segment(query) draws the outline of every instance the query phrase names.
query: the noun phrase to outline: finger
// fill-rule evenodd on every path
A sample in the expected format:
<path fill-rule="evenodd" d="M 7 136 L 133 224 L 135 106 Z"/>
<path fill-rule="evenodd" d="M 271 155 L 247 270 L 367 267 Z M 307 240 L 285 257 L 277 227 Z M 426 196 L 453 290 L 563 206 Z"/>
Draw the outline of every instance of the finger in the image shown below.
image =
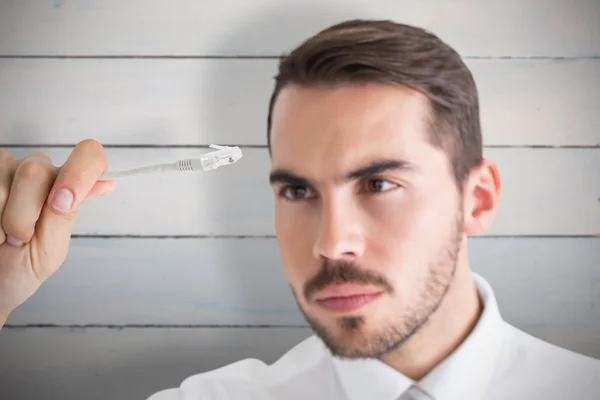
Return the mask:
<path fill-rule="evenodd" d="M 31 152 L 33 153 L 29 153 L 27 157 L 28 159 L 32 159 L 37 158 L 42 159 L 48 162 L 48 163 L 52 163 L 52 160 L 50 156 L 44 153 L 40 152 Z"/>
<path fill-rule="evenodd" d="M 77 145 L 63 166 L 60 168 L 58 176 L 49 196 L 48 200 L 48 204 L 53 211 L 59 216 L 65 217 L 70 213 L 77 212 L 81 204 L 96 184 L 101 175 L 107 170 L 108 166 L 107 158 L 104 150 L 101 144 L 93 140 L 85 140 L 77 144 Z"/>
<path fill-rule="evenodd" d="M 16 160 L 19 164 L 24 161 L 30 159 L 41 159 L 50 163 L 52 163 L 51 157 L 48 155 L 44 153 L 40 152 L 33 152 L 28 154 L 25 158 L 19 159 Z"/>
<path fill-rule="evenodd" d="M 0 245 L 6 241 L 6 234 L 1 223 L 4 210 L 7 202 L 14 173 L 17 163 L 11 155 L 6 149 L 0 149 Z"/>
<path fill-rule="evenodd" d="M 101 144 L 92 140 L 86 140 L 79 143 L 59 171 L 47 201 L 42 209 L 41 216 L 36 227 L 36 250 L 32 254 L 32 261 L 37 276 L 42 281 L 54 273 L 57 268 L 64 262 L 68 252 L 73 223 L 80 206 L 97 184 L 100 177 L 108 168 L 107 157 Z M 110 187 L 111 181 L 98 186 L 102 189 Z"/>
<path fill-rule="evenodd" d="M 32 237 L 44 203 L 57 175 L 57 168 L 42 157 L 24 158 L 16 169 L 12 181 L 8 198 L 2 218 L 2 225 L 8 241 L 17 246 L 30 241 Z"/>

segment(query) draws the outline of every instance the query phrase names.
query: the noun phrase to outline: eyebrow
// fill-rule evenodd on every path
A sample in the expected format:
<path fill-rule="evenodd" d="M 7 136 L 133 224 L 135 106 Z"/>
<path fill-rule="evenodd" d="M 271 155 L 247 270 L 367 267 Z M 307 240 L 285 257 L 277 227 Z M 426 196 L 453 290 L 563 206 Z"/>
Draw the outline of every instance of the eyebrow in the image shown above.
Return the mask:
<path fill-rule="evenodd" d="M 358 168 L 346 174 L 342 179 L 343 182 L 347 182 L 352 180 L 363 179 L 379 173 L 390 171 L 415 171 L 416 169 L 415 165 L 407 161 L 402 160 L 384 159 L 378 159 L 380 160 L 375 160 L 364 166 Z M 294 186 L 302 186 L 315 187 L 314 183 L 310 180 L 304 177 L 296 175 L 287 169 L 275 169 L 270 175 L 270 182 L 272 185 L 277 183 L 288 184 Z"/>

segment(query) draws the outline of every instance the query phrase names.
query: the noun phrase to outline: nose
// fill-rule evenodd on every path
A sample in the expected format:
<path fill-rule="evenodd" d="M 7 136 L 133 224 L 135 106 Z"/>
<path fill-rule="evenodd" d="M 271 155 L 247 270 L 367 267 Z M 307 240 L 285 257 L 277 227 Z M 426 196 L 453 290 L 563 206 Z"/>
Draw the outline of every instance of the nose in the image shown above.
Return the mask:
<path fill-rule="evenodd" d="M 338 202 L 329 201 L 324 203 L 321 208 L 318 232 L 313 247 L 313 254 L 316 259 L 327 258 L 334 260 L 341 260 L 354 261 L 363 255 L 365 247 L 365 241 L 360 219 L 359 211 L 351 205 Z"/>

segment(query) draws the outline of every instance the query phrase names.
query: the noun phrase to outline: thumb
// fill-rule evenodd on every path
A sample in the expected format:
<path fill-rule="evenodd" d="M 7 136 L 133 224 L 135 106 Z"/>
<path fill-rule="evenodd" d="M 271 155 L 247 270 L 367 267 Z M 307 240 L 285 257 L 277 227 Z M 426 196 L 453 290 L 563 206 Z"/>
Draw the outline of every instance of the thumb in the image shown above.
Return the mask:
<path fill-rule="evenodd" d="M 64 215 L 58 215 L 45 203 L 36 227 L 35 239 L 31 243 L 34 251 L 32 254 L 32 265 L 36 270 L 36 274 L 40 280 L 40 283 L 52 275 L 64 262 L 67 256 L 70 244 L 70 238 L 72 231 L 74 221 L 79 209 Z M 102 181 L 95 184 L 85 198 L 80 202 L 80 207 L 88 201 L 106 194 L 114 192 L 114 181 Z M 40 257 L 37 261 L 33 258 Z"/>
<path fill-rule="evenodd" d="M 92 140 L 85 140 L 77 145 L 65 163 L 60 169 L 49 196 L 43 207 L 35 229 L 35 234 L 31 242 L 31 263 L 40 280 L 46 279 L 51 275 L 63 264 L 68 252 L 73 223 L 83 201 L 89 197 L 96 197 L 114 187 L 114 181 L 98 182 L 98 178 L 107 170 L 107 159 L 101 144 Z"/>
<path fill-rule="evenodd" d="M 46 201 L 43 208 L 36 227 L 36 233 L 30 244 L 32 247 L 32 266 L 35 270 L 37 276 L 41 283 L 53 274 L 64 262 L 68 254 L 70 243 L 70 238 L 75 218 L 79 210 L 75 210 L 70 213 L 61 216 L 56 214 L 49 206 Z M 80 204 L 80 207 L 89 200 L 114 192 L 114 184 L 111 180 L 106 182 L 99 182 L 95 184 L 86 197 Z"/>

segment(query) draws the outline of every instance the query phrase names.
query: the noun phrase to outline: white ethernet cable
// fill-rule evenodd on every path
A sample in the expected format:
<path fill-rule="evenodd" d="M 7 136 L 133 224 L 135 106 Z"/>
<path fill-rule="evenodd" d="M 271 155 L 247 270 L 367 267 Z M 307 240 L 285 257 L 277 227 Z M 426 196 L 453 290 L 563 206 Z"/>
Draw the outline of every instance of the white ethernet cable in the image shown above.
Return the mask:
<path fill-rule="evenodd" d="M 181 159 L 175 162 L 150 166 L 123 171 L 115 172 L 108 172 L 102 175 L 99 180 L 102 181 L 113 180 L 138 175 L 142 175 L 165 172 L 184 172 L 207 171 L 214 170 L 221 166 L 235 163 L 242 158 L 242 154 L 241 149 L 237 146 L 223 146 L 211 144 L 209 147 L 218 150 L 206 154 L 201 157 Z"/>

